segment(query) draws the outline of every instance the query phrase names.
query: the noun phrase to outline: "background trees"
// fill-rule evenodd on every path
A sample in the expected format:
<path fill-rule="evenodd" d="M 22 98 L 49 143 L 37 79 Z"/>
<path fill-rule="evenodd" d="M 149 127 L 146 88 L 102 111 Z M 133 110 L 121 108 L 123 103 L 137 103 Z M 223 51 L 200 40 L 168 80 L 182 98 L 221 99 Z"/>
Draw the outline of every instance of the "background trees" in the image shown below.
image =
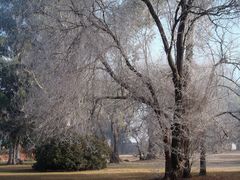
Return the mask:
<path fill-rule="evenodd" d="M 91 94 L 82 94 L 90 104 L 97 98 L 106 96 L 104 91 L 95 91 L 104 87 L 95 83 L 102 75 L 108 74 L 114 81 L 116 87 L 123 90 L 118 94 L 112 94 L 106 99 L 129 99 L 145 105 L 154 112 L 160 128 L 159 136 L 164 146 L 167 165 L 166 175 L 174 178 L 190 176 L 191 138 L 204 123 L 197 123 L 204 113 L 206 119 L 205 108 L 211 105 L 209 101 L 213 96 L 213 91 L 211 87 L 215 83 L 214 76 L 218 64 L 223 62 L 221 58 L 216 60 L 214 65 L 207 62 L 210 69 L 202 91 L 195 87 L 203 86 L 199 70 L 201 65 L 194 65 L 198 58 L 194 55 L 194 47 L 196 38 L 194 30 L 199 30 L 203 20 L 210 24 L 216 25 L 221 23 L 221 18 L 234 17 L 238 11 L 237 1 L 210 2 L 202 3 L 193 1 L 163 2 L 145 0 L 141 1 L 98 1 L 83 1 L 79 2 L 73 1 L 54 1 L 48 5 L 42 0 L 38 7 L 37 12 L 45 30 L 40 36 L 39 42 L 45 44 L 42 52 L 54 51 L 54 56 L 47 56 L 56 59 L 62 59 L 61 63 L 53 62 L 53 67 L 59 67 L 53 72 L 59 75 L 68 68 L 87 75 L 95 84 L 89 85 Z M 158 64 L 157 60 L 151 61 L 148 46 L 155 31 L 161 39 L 158 44 L 159 50 L 165 53 L 162 59 L 167 60 L 167 66 L 163 63 Z M 66 80 L 66 76 L 61 76 L 60 83 L 70 82 L 72 77 Z M 208 42 L 203 42 L 203 47 L 208 47 Z M 76 81 L 86 81 L 80 78 Z M 70 94 L 68 90 L 63 93 Z M 211 54 L 211 48 L 207 52 Z M 217 58 L 214 54 L 212 58 Z M 48 37 L 52 39 L 47 41 Z M 215 32 L 210 30 L 212 34 Z M 67 103 L 66 98 L 63 99 Z"/>
<path fill-rule="evenodd" d="M 8 164 L 16 164 L 16 160 L 19 159 L 19 146 L 22 142 L 23 138 L 29 135 L 33 126 L 32 122 L 30 121 L 25 113 L 24 104 L 26 100 L 26 96 L 31 85 L 31 79 L 28 73 L 24 72 L 24 67 L 14 61 L 9 62 L 1 61 L 0 71 L 1 81 L 0 79 L 1 95 L 1 131 L 8 140 L 9 148 L 9 159 Z"/>
<path fill-rule="evenodd" d="M 31 130 L 34 124 L 28 119 L 25 108 L 25 104 L 27 95 L 34 81 L 32 74 L 24 64 L 22 64 L 22 55 L 24 51 L 28 49 L 29 42 L 31 34 L 28 28 L 27 20 L 28 12 L 24 10 L 27 6 L 26 1 L 6 1 L 4 0 L 0 2 L 0 7 L 1 11 L 0 16 L 1 21 L 0 28 L 0 77 L 1 110 L 1 131 L 5 140 L 7 140 L 9 147 L 9 164 L 15 164 L 17 159 L 19 158 L 18 151 L 19 153 L 19 146 L 25 137 L 29 135 Z"/>

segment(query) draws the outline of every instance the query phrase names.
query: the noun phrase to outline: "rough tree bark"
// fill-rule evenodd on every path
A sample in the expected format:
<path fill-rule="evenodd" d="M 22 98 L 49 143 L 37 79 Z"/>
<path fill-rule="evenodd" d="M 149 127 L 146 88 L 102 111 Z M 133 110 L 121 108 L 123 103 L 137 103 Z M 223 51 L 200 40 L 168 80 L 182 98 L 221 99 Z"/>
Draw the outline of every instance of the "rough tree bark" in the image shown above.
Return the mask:
<path fill-rule="evenodd" d="M 12 144 L 11 145 L 10 143 L 8 156 L 8 160 L 7 164 L 12 164 L 13 160 L 13 148 Z"/>
<path fill-rule="evenodd" d="M 110 159 L 110 163 L 119 163 L 120 161 L 119 153 L 118 150 L 118 146 L 119 142 L 118 133 L 117 134 L 116 129 L 114 129 L 112 133 L 113 133 L 112 142 L 111 141 L 112 150 Z"/>
<path fill-rule="evenodd" d="M 206 167 L 206 150 L 205 141 L 205 137 L 203 136 L 204 137 L 200 139 L 200 170 L 199 175 L 201 176 L 205 176 L 207 174 Z"/>
<path fill-rule="evenodd" d="M 174 114 L 174 122 L 172 126 L 172 135 L 171 158 L 172 168 L 171 177 L 172 179 L 176 179 L 180 177 L 183 177 L 183 166 L 181 166 L 183 159 L 182 149 L 183 145 L 181 144 L 183 135 L 183 128 L 181 123 L 182 121 L 183 109 L 183 105 L 182 103 L 183 99 L 182 88 L 182 84 L 181 80 L 172 80 L 174 81 L 175 89 L 175 106 L 176 108 Z"/>
<path fill-rule="evenodd" d="M 151 138 L 149 138 L 148 151 L 146 158 L 146 160 L 149 160 L 156 159 L 156 156 L 154 148 L 154 143 Z"/>
<path fill-rule="evenodd" d="M 165 170 L 164 179 L 169 179 L 169 178 L 171 174 L 172 165 L 171 160 L 171 151 L 170 144 L 171 146 L 170 137 L 169 129 L 167 128 L 165 128 L 165 132 L 163 138 L 164 143 L 164 147 L 165 163 Z"/>
<path fill-rule="evenodd" d="M 154 130 L 153 126 L 154 126 L 152 122 L 148 122 L 148 137 L 149 135 L 148 144 L 148 150 L 146 158 L 147 160 L 156 159 L 155 145 L 154 140 Z"/>
<path fill-rule="evenodd" d="M 19 140 L 17 139 L 15 139 L 11 141 L 10 144 L 9 149 L 8 160 L 7 164 L 12 165 L 18 164 L 17 163 L 18 159 L 20 159 L 19 154 L 19 145 L 20 147 Z"/>
<path fill-rule="evenodd" d="M 16 163 L 16 143 L 14 142 L 15 143 L 11 143 L 9 149 L 9 156 L 8 163 L 7 164 L 11 165 L 15 165 Z"/>
<path fill-rule="evenodd" d="M 118 128 L 116 123 L 113 119 L 114 117 L 114 113 L 116 109 L 115 106 L 112 114 L 111 117 L 111 130 L 112 134 L 111 143 L 111 150 L 112 148 L 110 159 L 110 163 L 119 163 L 120 161 L 120 159 L 118 150 L 119 140 L 119 135 Z"/>

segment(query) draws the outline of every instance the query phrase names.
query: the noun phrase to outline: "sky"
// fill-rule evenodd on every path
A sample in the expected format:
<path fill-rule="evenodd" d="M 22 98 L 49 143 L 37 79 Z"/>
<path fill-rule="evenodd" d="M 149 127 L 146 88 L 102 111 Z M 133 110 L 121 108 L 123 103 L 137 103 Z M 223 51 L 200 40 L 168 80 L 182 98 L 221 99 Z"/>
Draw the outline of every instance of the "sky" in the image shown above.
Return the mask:
<path fill-rule="evenodd" d="M 237 22 L 237 20 L 232 23 L 228 21 L 223 21 L 224 26 L 226 26 L 226 30 L 224 27 L 224 34 L 222 28 L 218 28 L 217 31 L 218 33 L 215 32 L 215 28 L 210 26 L 205 25 L 199 26 L 197 31 L 195 34 L 195 39 L 196 45 L 194 49 L 194 59 L 195 63 L 201 65 L 205 64 L 212 63 L 212 54 L 213 52 L 216 63 L 221 58 L 219 57 L 220 53 L 220 38 L 224 38 L 223 52 L 226 54 L 226 58 L 228 58 L 236 60 L 240 55 L 240 28 Z M 154 26 L 155 37 L 150 45 L 151 55 L 153 59 L 153 62 L 160 60 L 162 64 L 167 64 L 165 54 L 163 47 L 162 41 L 157 28 Z M 164 22 L 165 26 L 166 28 L 166 24 Z M 166 33 L 169 34 L 167 30 Z M 209 63 L 209 58 L 211 60 Z"/>

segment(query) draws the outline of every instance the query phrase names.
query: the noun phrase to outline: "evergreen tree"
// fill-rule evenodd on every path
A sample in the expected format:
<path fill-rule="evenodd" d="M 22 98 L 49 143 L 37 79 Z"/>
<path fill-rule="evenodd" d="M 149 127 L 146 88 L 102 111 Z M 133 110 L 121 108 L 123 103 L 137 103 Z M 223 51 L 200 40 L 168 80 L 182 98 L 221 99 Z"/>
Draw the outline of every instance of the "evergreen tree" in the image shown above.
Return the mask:
<path fill-rule="evenodd" d="M 21 62 L 21 55 L 24 50 L 24 46 L 26 45 L 26 42 L 29 38 L 28 27 L 26 19 L 28 11 L 26 9 L 27 5 L 27 1 L 21 0 L 1 0 L 0 3 L 0 130 L 2 135 L 2 139 L 6 139 L 9 146 L 9 157 L 8 164 L 16 164 L 16 160 L 18 159 L 19 146 L 24 137 L 27 135 L 32 128 L 32 123 L 28 119 L 24 111 L 24 104 L 25 104 L 28 91 L 31 86 L 31 77 L 26 68 Z"/>

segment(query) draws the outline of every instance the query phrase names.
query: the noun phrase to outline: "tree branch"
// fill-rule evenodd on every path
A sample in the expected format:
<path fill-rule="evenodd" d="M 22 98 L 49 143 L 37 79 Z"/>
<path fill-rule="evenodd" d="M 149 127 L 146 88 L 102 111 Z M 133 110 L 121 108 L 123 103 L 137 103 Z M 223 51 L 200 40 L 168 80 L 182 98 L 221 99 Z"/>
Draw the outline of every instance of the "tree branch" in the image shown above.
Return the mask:
<path fill-rule="evenodd" d="M 222 75 L 219 76 L 222 77 L 226 79 L 234 84 L 239 88 L 240 88 L 240 85 L 237 83 L 232 79 L 226 76 Z"/>
<path fill-rule="evenodd" d="M 167 56 L 168 62 L 169 65 L 172 71 L 174 76 L 178 77 L 178 75 L 176 67 L 174 63 L 174 61 L 171 54 L 171 49 L 168 42 L 167 37 L 165 33 L 164 29 L 161 22 L 150 1 L 148 0 L 142 0 L 146 5 L 148 7 L 149 11 L 157 26 L 163 43 L 165 52 Z"/>
<path fill-rule="evenodd" d="M 126 83 L 119 78 L 117 76 L 112 69 L 106 60 L 102 57 L 100 57 L 100 59 L 103 65 L 105 66 L 106 70 L 108 73 L 115 81 L 116 82 L 121 86 L 127 90 L 132 94 L 134 99 L 140 102 L 150 106 L 151 106 L 152 108 L 153 104 L 150 100 L 147 99 L 143 96 L 138 95 L 135 89 L 132 88 Z"/>
<path fill-rule="evenodd" d="M 238 117 L 234 114 L 239 113 L 240 113 L 239 111 L 234 112 L 228 111 L 224 112 L 223 112 L 216 115 L 215 117 L 217 117 L 227 114 L 231 115 L 231 116 L 239 121 L 240 121 L 240 117 Z"/>
<path fill-rule="evenodd" d="M 102 96 L 104 97 L 99 97 L 94 100 L 93 106 L 90 113 L 90 119 L 92 120 L 94 116 L 95 111 L 97 107 L 98 102 L 104 100 L 110 99 L 115 100 L 119 100 L 117 99 L 122 100 L 124 100 L 128 98 L 128 96 Z"/>
<path fill-rule="evenodd" d="M 103 20 L 99 19 L 93 12 L 94 19 L 95 17 L 98 21 L 98 23 L 95 23 L 93 20 L 92 22 L 95 26 L 105 32 L 110 35 L 110 36 L 116 44 L 116 48 L 118 49 L 124 60 L 126 64 L 130 71 L 132 71 L 136 76 L 140 78 L 143 83 L 147 86 L 148 90 L 149 90 L 153 100 L 153 105 L 151 102 L 151 106 L 157 106 L 154 108 L 160 108 L 159 105 L 158 99 L 154 88 L 152 84 L 151 79 L 148 77 L 146 77 L 138 71 L 137 70 L 131 63 L 122 46 L 118 38 L 112 31 L 109 27 L 104 18 L 104 16 L 103 15 Z M 102 62 L 108 71 L 115 81 L 118 79 L 118 81 L 117 82 L 126 89 L 130 90 L 129 89 L 128 85 L 119 81 L 121 79 L 117 78 L 117 77 L 111 69 L 111 68 L 108 63 L 104 60 Z M 145 98 L 140 96 L 138 96 L 138 100 L 140 97 L 141 101 L 142 101 L 146 102 Z M 98 24 L 99 22 L 100 24 L 100 25 Z M 104 11 L 103 12 L 104 14 Z"/>
<path fill-rule="evenodd" d="M 228 86 L 224 85 L 219 85 L 219 87 L 227 88 L 228 89 L 233 92 L 233 93 L 239 97 L 240 97 L 240 94 L 235 91 L 235 90 Z"/>

